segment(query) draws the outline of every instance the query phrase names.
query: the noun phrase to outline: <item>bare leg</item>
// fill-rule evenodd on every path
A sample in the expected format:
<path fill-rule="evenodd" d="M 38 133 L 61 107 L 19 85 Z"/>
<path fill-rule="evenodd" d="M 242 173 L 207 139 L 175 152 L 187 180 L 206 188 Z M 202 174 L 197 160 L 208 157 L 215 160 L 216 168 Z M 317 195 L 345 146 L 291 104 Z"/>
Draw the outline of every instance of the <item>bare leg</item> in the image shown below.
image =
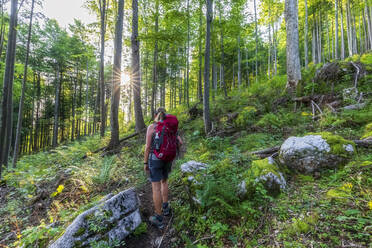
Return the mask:
<path fill-rule="evenodd" d="M 162 205 L 161 188 L 161 183 L 159 182 L 152 182 L 153 199 L 154 203 L 155 211 L 156 214 L 160 215 L 162 214 L 161 209 Z"/>
<path fill-rule="evenodd" d="M 169 202 L 168 201 L 168 181 L 166 180 L 161 180 L 161 190 L 163 203 Z"/>

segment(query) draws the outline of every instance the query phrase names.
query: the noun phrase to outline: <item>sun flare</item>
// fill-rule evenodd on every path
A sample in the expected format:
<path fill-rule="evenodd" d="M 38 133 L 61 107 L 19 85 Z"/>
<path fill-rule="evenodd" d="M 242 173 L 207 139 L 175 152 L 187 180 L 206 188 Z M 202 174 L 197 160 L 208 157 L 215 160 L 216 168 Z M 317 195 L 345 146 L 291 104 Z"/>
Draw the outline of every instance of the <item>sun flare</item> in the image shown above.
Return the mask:
<path fill-rule="evenodd" d="M 121 86 L 125 86 L 130 84 L 131 78 L 129 73 L 125 71 L 123 73 L 122 71 L 121 80 Z"/>

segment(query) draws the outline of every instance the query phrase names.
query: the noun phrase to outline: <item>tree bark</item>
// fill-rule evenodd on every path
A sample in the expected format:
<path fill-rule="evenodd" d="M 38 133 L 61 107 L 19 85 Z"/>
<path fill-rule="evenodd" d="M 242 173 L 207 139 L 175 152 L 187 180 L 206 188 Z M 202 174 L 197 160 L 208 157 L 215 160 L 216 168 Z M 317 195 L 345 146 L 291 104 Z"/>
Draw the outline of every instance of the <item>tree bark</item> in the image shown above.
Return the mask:
<path fill-rule="evenodd" d="M 141 104 L 141 94 L 140 59 L 140 46 L 138 38 L 138 0 L 132 0 L 133 17 L 132 24 L 132 80 L 133 90 L 134 102 L 135 124 L 135 128 L 137 132 L 141 132 L 146 126 L 144 122 Z"/>
<path fill-rule="evenodd" d="M 341 60 L 344 60 L 345 58 L 345 52 L 344 35 L 344 30 L 343 13 L 343 9 L 342 0 L 340 0 L 340 13 L 341 29 L 341 51 L 340 56 Z"/>
<path fill-rule="evenodd" d="M 153 83 L 152 88 L 151 110 L 151 114 L 152 118 L 153 118 L 155 114 L 156 102 L 157 82 L 158 75 L 157 74 L 157 67 L 158 47 L 158 40 L 156 36 L 155 41 L 155 43 L 153 59 L 153 75 L 152 79 Z M 158 34 L 159 24 L 158 25 L 159 19 L 159 0 L 156 0 L 155 26 L 155 35 L 157 35 Z"/>
<path fill-rule="evenodd" d="M 60 67 L 58 66 L 56 82 L 55 89 L 56 90 L 55 97 L 54 116 L 53 135 L 52 143 L 52 147 L 56 147 L 58 144 L 58 136 L 59 118 L 59 112 L 60 94 L 60 90 L 62 82 L 62 72 L 60 72 Z"/>
<path fill-rule="evenodd" d="M 255 80 L 257 84 L 258 78 L 258 36 L 257 19 L 257 13 L 256 4 L 256 0 L 254 0 L 254 11 L 255 29 Z"/>
<path fill-rule="evenodd" d="M 204 92 L 203 105 L 204 109 L 203 114 L 204 120 L 205 132 L 208 136 L 212 128 L 209 105 L 209 83 L 210 51 L 210 28 L 212 21 L 212 7 L 213 3 L 212 0 L 206 0 L 207 7 L 206 20 L 207 20 L 206 27 L 206 36 L 205 53 L 204 74 Z"/>
<path fill-rule="evenodd" d="M 224 32 L 222 22 L 222 10 L 221 1 L 219 4 L 219 20 L 221 28 L 220 47 L 221 45 L 221 59 L 220 76 L 220 83 L 221 83 L 223 87 L 225 99 L 227 96 L 227 88 L 226 83 L 224 77 L 224 55 Z"/>
<path fill-rule="evenodd" d="M 240 42 L 240 34 L 238 34 L 237 41 L 237 45 L 238 61 L 238 69 L 237 73 L 238 81 L 238 87 L 242 86 L 241 85 L 241 59 Z"/>
<path fill-rule="evenodd" d="M 308 13 L 307 0 L 305 0 L 305 21 L 304 38 L 304 49 L 305 65 L 306 70 L 308 67 Z"/>
<path fill-rule="evenodd" d="M 72 120 L 71 137 L 71 141 L 74 141 L 75 135 L 75 117 L 76 101 L 76 92 L 77 90 L 76 79 L 73 79 L 71 76 L 71 82 L 73 89 L 73 93 L 72 110 Z"/>
<path fill-rule="evenodd" d="M 26 49 L 26 55 L 24 68 L 22 84 L 21 96 L 20 100 L 17 126 L 16 137 L 14 149 L 12 166 L 15 168 L 19 153 L 20 145 L 21 133 L 22 127 L 23 111 L 25 94 L 27 77 L 28 70 L 28 66 L 30 47 L 31 38 L 32 24 L 33 19 L 34 7 L 35 0 L 32 0 L 30 19 L 30 21 L 28 31 L 28 35 Z"/>
<path fill-rule="evenodd" d="M 118 115 L 120 99 L 120 92 L 121 72 L 122 50 L 123 23 L 124 7 L 124 0 L 118 0 L 118 12 L 116 18 L 115 36 L 114 47 L 114 57 L 113 74 L 112 89 L 113 89 L 111 101 L 111 116 L 110 114 L 111 120 L 111 137 L 109 145 L 108 144 L 109 149 L 115 149 L 119 144 L 119 128 Z M 132 14 L 135 15 L 135 13 Z"/>
<path fill-rule="evenodd" d="M 287 43 L 286 47 L 287 49 L 287 88 L 292 95 L 293 95 L 296 89 L 298 83 L 301 78 L 300 56 L 299 53 L 299 45 L 298 22 L 298 15 L 297 0 L 285 0 L 285 17 L 286 21 Z"/>
<path fill-rule="evenodd" d="M 105 97 L 105 92 L 104 71 L 104 65 L 105 47 L 105 43 L 106 23 L 107 25 L 106 16 L 106 11 L 108 7 L 107 4 L 106 0 L 99 0 L 100 16 L 100 36 L 101 40 L 100 65 L 100 69 L 99 76 L 100 78 L 99 83 L 100 93 L 99 91 L 100 101 L 100 117 L 101 121 L 100 128 L 100 137 L 104 137 L 105 130 L 106 126 L 106 118 Z"/>
<path fill-rule="evenodd" d="M 200 13 L 199 14 L 199 68 L 198 87 L 198 98 L 201 103 L 203 100 L 203 96 L 202 77 L 202 15 L 202 0 L 199 0 L 200 3 L 199 8 Z"/>
<path fill-rule="evenodd" d="M 334 51 L 335 59 L 338 59 L 338 0 L 335 0 L 335 44 Z"/>
<path fill-rule="evenodd" d="M 10 147 L 10 143 L 12 127 L 12 114 L 13 110 L 12 101 L 12 95 L 13 83 L 14 69 L 16 48 L 17 28 L 17 12 L 18 0 L 11 0 L 11 14 L 9 24 L 8 41 L 6 57 L 5 64 L 5 69 L 3 81 L 3 88 L 2 111 L 1 121 L 0 142 L 0 177 L 1 179 L 2 168 L 2 164 L 7 166 Z"/>

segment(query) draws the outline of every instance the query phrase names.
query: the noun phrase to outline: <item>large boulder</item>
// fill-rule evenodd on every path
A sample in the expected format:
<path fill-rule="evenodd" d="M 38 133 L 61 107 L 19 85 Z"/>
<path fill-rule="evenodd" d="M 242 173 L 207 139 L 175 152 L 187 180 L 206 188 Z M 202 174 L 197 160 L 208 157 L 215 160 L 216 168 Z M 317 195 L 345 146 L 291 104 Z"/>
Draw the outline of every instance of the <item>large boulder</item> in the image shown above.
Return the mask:
<path fill-rule="evenodd" d="M 269 194 L 273 195 L 277 195 L 286 188 L 286 181 L 283 175 L 280 171 L 279 168 L 272 157 L 267 158 L 253 161 L 251 166 L 245 175 L 245 179 L 239 184 L 238 194 L 241 196 L 245 196 L 248 192 L 254 190 L 255 184 L 259 182 L 264 185 Z"/>
<path fill-rule="evenodd" d="M 318 133 L 307 135 L 303 137 L 290 137 L 281 145 L 279 153 L 279 159 L 282 164 L 286 165 L 289 169 L 302 173 L 312 173 L 327 168 L 334 168 L 347 162 L 355 152 L 355 146 L 354 142 L 346 140 L 338 135 L 334 135 L 328 132 L 321 132 L 323 133 Z"/>
<path fill-rule="evenodd" d="M 48 247 L 53 248 L 89 247 L 92 242 L 96 242 L 103 246 L 108 247 L 114 243 L 120 242 L 141 224 L 141 218 L 139 210 L 139 200 L 135 190 L 131 188 L 116 195 L 106 200 L 102 201 L 96 206 L 84 212 L 78 216 L 66 230 L 64 234 L 55 242 Z"/>

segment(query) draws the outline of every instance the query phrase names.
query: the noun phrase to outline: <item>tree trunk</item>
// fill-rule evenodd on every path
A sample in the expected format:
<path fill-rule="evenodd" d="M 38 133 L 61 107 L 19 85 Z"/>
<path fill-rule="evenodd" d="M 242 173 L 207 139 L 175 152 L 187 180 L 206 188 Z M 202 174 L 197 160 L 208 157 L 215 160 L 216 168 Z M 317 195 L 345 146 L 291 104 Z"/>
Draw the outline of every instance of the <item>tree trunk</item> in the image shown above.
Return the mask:
<path fill-rule="evenodd" d="M 13 160 L 12 164 L 14 169 L 16 167 L 16 163 L 18 159 L 20 144 L 22 126 L 23 112 L 25 94 L 27 77 L 28 67 L 29 56 L 30 48 L 31 34 L 33 17 L 34 7 L 35 0 L 32 0 L 31 12 L 30 17 L 30 21 L 28 31 L 28 35 L 26 49 L 26 55 L 24 68 L 22 84 L 21 96 L 20 100 L 17 126 L 16 137 L 14 149 Z"/>
<path fill-rule="evenodd" d="M 198 98 L 201 103 L 203 100 L 203 96 L 202 77 L 202 27 L 202 15 L 202 0 L 199 0 L 200 4 L 199 9 L 200 13 L 199 18 L 199 68 L 198 87 Z"/>
<path fill-rule="evenodd" d="M 138 0 L 132 0 L 133 15 L 132 26 L 132 79 L 134 102 L 135 124 L 135 128 L 138 133 L 146 127 L 144 122 L 141 104 L 141 94 L 140 59 L 140 50 L 138 36 Z"/>
<path fill-rule="evenodd" d="M 72 122 L 71 137 L 71 141 L 74 141 L 75 135 L 75 114 L 76 106 L 77 88 L 77 83 L 75 78 L 74 80 L 71 76 L 71 84 L 73 84 L 73 93 L 72 110 Z"/>
<path fill-rule="evenodd" d="M 242 86 L 241 85 L 241 59 L 240 44 L 240 33 L 237 38 L 237 44 L 238 60 L 238 69 L 237 73 L 238 81 L 238 87 Z"/>
<path fill-rule="evenodd" d="M 249 75 L 249 71 L 248 56 L 248 48 L 246 48 L 246 53 L 245 51 L 246 59 L 246 74 L 247 80 L 246 78 L 247 83 L 247 87 L 251 86 L 250 85 Z"/>
<path fill-rule="evenodd" d="M 5 64 L 5 69 L 3 81 L 3 88 L 2 111 L 1 121 L 0 142 L 0 177 L 1 179 L 2 168 L 2 164 L 7 166 L 8 162 L 8 157 L 10 148 L 10 144 L 12 125 L 12 114 L 13 110 L 12 105 L 12 94 L 13 84 L 14 68 L 16 48 L 17 28 L 17 12 L 18 0 L 11 0 L 11 14 L 9 24 L 8 41 L 6 57 Z"/>
<path fill-rule="evenodd" d="M 105 49 L 105 45 L 106 21 L 106 16 L 107 4 L 106 0 L 99 0 L 100 10 L 100 35 L 101 40 L 100 65 L 100 70 L 99 74 L 100 78 L 100 84 L 99 82 L 100 88 L 100 113 L 101 118 L 100 135 L 101 137 L 105 137 L 104 136 L 106 125 L 106 120 L 105 99 L 105 92 L 104 71 L 104 63 Z"/>
<path fill-rule="evenodd" d="M 347 0 L 346 12 L 347 18 L 347 32 L 348 48 L 349 56 L 352 56 L 353 54 L 353 49 L 352 34 L 351 19 L 350 2 L 351 1 Z"/>
<path fill-rule="evenodd" d="M 37 75 L 37 82 L 36 95 L 37 99 L 36 108 L 36 116 L 35 127 L 35 131 L 33 141 L 33 151 L 38 151 L 38 139 L 40 127 L 40 120 L 39 116 L 40 108 L 40 103 L 41 87 L 41 83 L 40 72 L 38 72 Z"/>
<path fill-rule="evenodd" d="M 340 55 L 341 60 L 344 60 L 345 58 L 345 52 L 344 35 L 344 30 L 343 13 L 343 9 L 342 0 L 340 0 L 340 16 L 341 20 L 340 18 L 341 24 L 341 51 Z"/>
<path fill-rule="evenodd" d="M 256 0 L 254 0 L 254 12 L 255 28 L 255 80 L 257 83 L 258 79 L 258 36 L 257 19 L 257 13 L 256 4 Z"/>
<path fill-rule="evenodd" d="M 158 40 L 156 35 L 155 39 L 155 43 L 153 59 L 153 75 L 152 79 L 153 83 L 152 88 L 151 110 L 151 117 L 153 118 L 155 114 L 156 102 L 157 76 L 158 78 L 157 71 L 157 67 L 158 47 Z M 158 33 L 159 23 L 158 25 L 159 19 L 159 0 L 156 0 L 155 29 L 155 35 L 159 34 Z"/>
<path fill-rule="evenodd" d="M 287 76 L 288 78 L 287 87 L 290 92 L 293 96 L 296 89 L 298 83 L 301 78 L 300 56 L 299 53 L 299 45 L 298 22 L 298 15 L 297 0 L 285 0 L 285 18 L 286 22 L 287 42 L 286 48 L 287 50 Z"/>
<path fill-rule="evenodd" d="M 307 0 L 305 0 L 305 21 L 304 38 L 304 49 L 305 65 L 306 70 L 308 67 L 308 13 Z"/>
<path fill-rule="evenodd" d="M 187 0 L 187 53 L 186 64 L 187 62 L 186 69 L 186 86 L 185 84 L 186 90 L 186 95 L 187 107 L 189 108 L 190 105 L 189 100 L 189 89 L 190 91 L 189 82 L 189 70 L 190 64 L 189 66 L 190 48 L 190 6 L 189 1 L 191 0 Z"/>
<path fill-rule="evenodd" d="M 207 20 L 206 27 L 206 36 L 205 53 L 204 74 L 204 87 L 203 110 L 204 124 L 205 128 L 205 132 L 208 136 L 212 128 L 209 105 L 209 83 L 210 51 L 210 28 L 212 20 L 212 4 L 213 4 L 212 0 L 206 0 L 207 7 L 206 20 Z"/>
<path fill-rule="evenodd" d="M 85 119 L 84 132 L 84 136 L 88 135 L 87 134 L 87 129 L 89 121 L 89 88 L 89 62 L 87 59 L 86 76 L 86 91 L 85 108 L 86 108 L 85 113 Z"/>
<path fill-rule="evenodd" d="M 335 40 L 334 55 L 335 59 L 338 59 L 338 0 L 335 0 Z"/>
<path fill-rule="evenodd" d="M 59 118 L 59 112 L 60 94 L 60 90 L 62 82 L 62 72 L 60 72 L 60 67 L 58 66 L 56 82 L 55 89 L 56 90 L 55 95 L 54 117 L 53 133 L 52 146 L 52 147 L 56 147 L 58 144 L 58 136 Z"/>
<path fill-rule="evenodd" d="M 220 76 L 220 83 L 221 83 L 223 87 L 225 99 L 227 96 L 227 88 L 226 83 L 224 77 L 225 76 L 224 73 L 224 32 L 222 22 L 222 7 L 220 2 L 219 7 L 219 20 L 221 28 L 220 47 L 221 45 L 221 59 Z"/>
<path fill-rule="evenodd" d="M 5 29 L 4 12 L 4 0 L 0 0 L 1 15 L 0 34 L 0 62 L 1 60 L 3 51 L 4 43 L 5 33 Z"/>

